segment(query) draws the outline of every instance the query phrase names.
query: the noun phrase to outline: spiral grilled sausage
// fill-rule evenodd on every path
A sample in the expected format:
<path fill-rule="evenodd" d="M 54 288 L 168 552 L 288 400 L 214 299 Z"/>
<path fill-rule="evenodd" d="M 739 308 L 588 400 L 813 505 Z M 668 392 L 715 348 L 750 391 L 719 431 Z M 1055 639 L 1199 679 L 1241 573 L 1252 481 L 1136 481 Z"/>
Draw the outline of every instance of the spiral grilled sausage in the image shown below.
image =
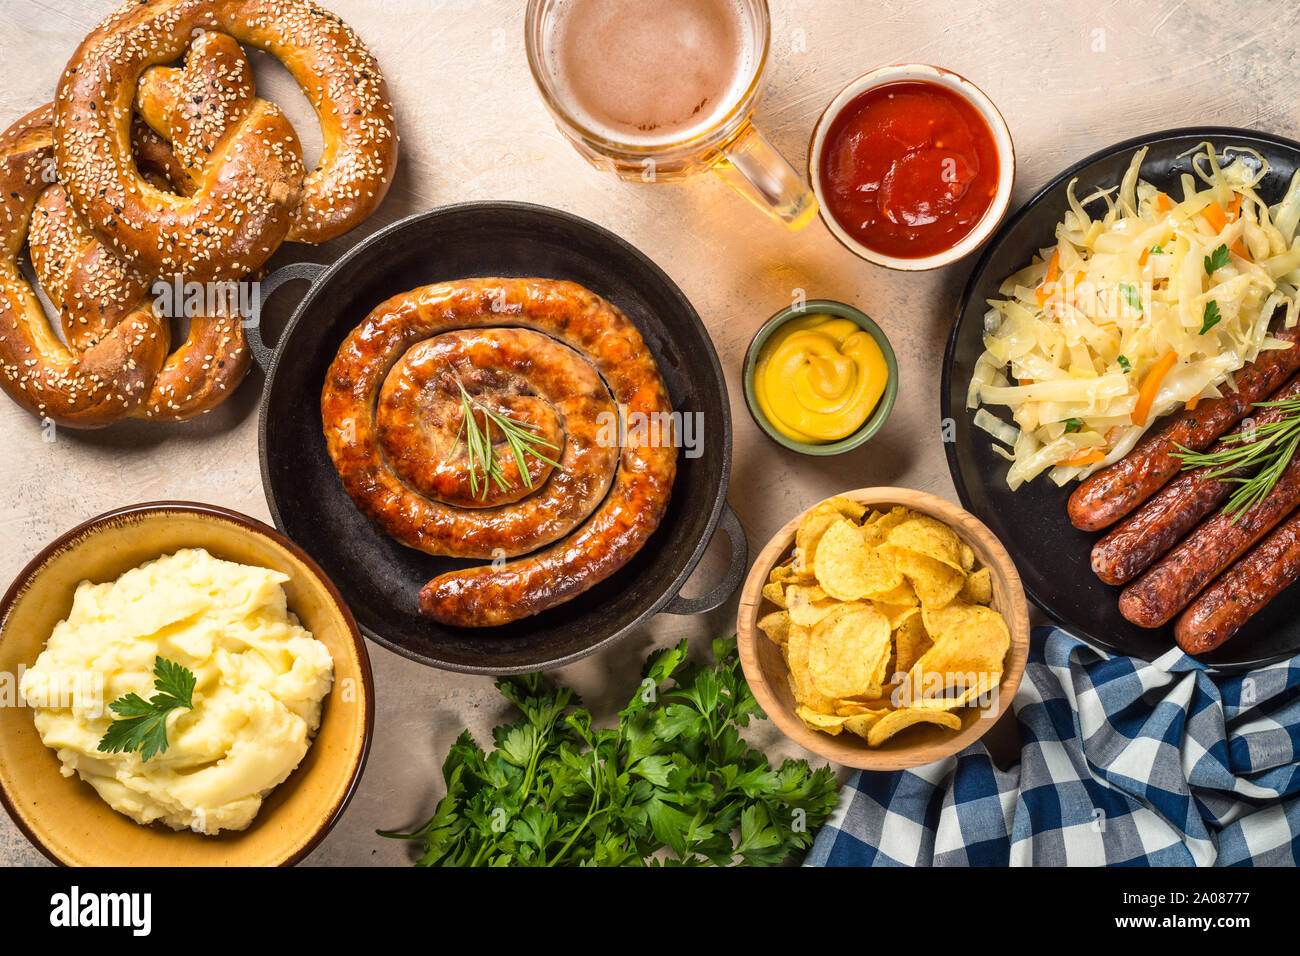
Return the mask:
<path fill-rule="evenodd" d="M 58 170 L 75 212 L 119 253 L 151 274 L 183 273 L 194 280 L 237 279 L 261 266 L 286 236 L 314 242 L 338 236 L 376 208 L 390 184 L 398 151 L 388 88 L 375 61 L 355 33 L 337 17 L 306 0 L 130 0 L 85 38 L 61 79 L 56 100 L 56 137 Z M 273 54 L 288 68 L 317 112 L 325 144 L 319 166 L 304 176 L 298 140 L 291 125 L 275 105 L 246 95 L 243 83 L 218 92 L 239 106 L 237 119 L 202 158 L 190 196 L 162 192 L 139 174 L 131 157 L 131 128 L 139 81 L 148 70 L 176 60 L 201 31 L 217 31 Z M 142 104 L 157 129 L 185 119 L 150 107 L 159 100 L 146 92 Z M 155 74 L 155 83 L 169 82 L 171 74 Z"/>
<path fill-rule="evenodd" d="M 482 278 L 423 287 L 383 302 L 346 338 L 329 370 L 322 394 L 322 416 L 328 451 L 352 500 L 380 528 L 404 544 L 431 554 L 486 558 L 529 554 L 521 559 L 442 574 L 420 591 L 420 611 L 442 623 L 471 627 L 496 626 L 552 608 L 604 580 L 629 561 L 659 525 L 668 503 L 676 469 L 676 448 L 631 428 L 620 447 L 619 410 L 625 421 L 664 421 L 672 410 L 662 378 L 638 330 L 616 307 L 575 283 L 543 279 Z M 462 387 L 477 399 L 563 445 L 558 468 L 548 471 L 529 461 L 530 490 L 516 468 L 507 488 L 494 487 L 492 499 L 465 487 L 464 471 L 473 471 L 460 440 L 465 415 L 456 409 Z M 509 455 L 499 444 L 492 451 L 508 464 Z"/>

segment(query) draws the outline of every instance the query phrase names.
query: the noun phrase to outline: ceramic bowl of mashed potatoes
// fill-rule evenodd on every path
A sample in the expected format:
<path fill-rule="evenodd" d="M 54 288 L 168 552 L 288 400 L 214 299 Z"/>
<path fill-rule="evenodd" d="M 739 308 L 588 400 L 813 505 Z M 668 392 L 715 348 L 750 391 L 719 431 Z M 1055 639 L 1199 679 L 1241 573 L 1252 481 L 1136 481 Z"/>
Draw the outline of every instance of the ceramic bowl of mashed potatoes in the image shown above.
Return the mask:
<path fill-rule="evenodd" d="M 374 724 L 373 684 L 365 644 L 338 591 L 308 556 L 274 529 L 237 513 L 202 503 L 160 502 L 130 506 L 92 519 L 53 541 L 16 577 L 0 607 L 0 801 L 30 841 L 56 863 L 97 866 L 290 866 L 308 856 L 338 820 L 360 781 Z M 115 714 L 109 704 L 131 691 L 148 700 L 155 656 L 191 668 L 197 682 L 190 708 L 178 707 L 167 718 L 168 749 L 142 762 L 141 752 L 101 753 L 96 745 Z"/>

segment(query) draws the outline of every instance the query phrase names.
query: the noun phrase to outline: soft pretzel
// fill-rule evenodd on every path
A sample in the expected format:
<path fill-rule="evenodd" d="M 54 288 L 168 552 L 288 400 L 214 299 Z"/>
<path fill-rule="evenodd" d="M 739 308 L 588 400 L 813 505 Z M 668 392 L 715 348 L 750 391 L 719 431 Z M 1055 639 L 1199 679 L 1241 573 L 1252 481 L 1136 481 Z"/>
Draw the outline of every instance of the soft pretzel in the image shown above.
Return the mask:
<path fill-rule="evenodd" d="M 69 350 L 54 334 L 34 293 L 18 266 L 18 256 L 26 241 L 29 223 L 36 203 L 53 181 L 53 109 L 47 105 L 23 117 L 0 137 L 0 322 L 0 384 L 11 397 L 38 415 L 65 425 L 97 428 L 132 414 L 148 397 L 149 389 L 167 357 L 168 331 L 147 306 L 135 307 L 85 349 Z"/>
<path fill-rule="evenodd" d="M 90 348 L 135 308 L 153 309 L 152 283 L 93 236 L 67 207 L 64 191 L 56 186 L 45 191 L 37 202 L 29 237 L 33 269 L 43 290 L 60 313 L 67 345 L 73 350 Z M 209 411 L 225 400 L 247 373 L 251 361 L 240 316 L 231 312 L 225 302 L 215 302 L 216 309 L 191 316 L 186 341 L 168 355 L 152 381 L 144 401 L 129 413 L 133 417 L 164 421 L 184 421 Z M 159 316 L 159 336 L 165 343 L 170 341 L 168 320 Z"/>
<path fill-rule="evenodd" d="M 674 445 L 633 429 L 619 435 L 619 409 L 631 421 L 661 421 L 672 412 L 667 390 L 638 329 L 615 306 L 575 283 L 544 279 L 483 278 L 422 287 L 383 302 L 345 339 L 327 374 L 321 398 L 326 447 L 352 500 L 379 526 L 402 543 L 432 554 L 482 558 L 531 555 L 444 574 L 429 582 L 420 593 L 420 611 L 446 624 L 477 627 L 504 624 L 558 605 L 608 577 L 629 561 L 656 529 L 666 509 L 677 467 Z M 531 490 L 515 479 L 498 500 L 465 502 L 458 475 L 471 466 L 463 450 L 463 412 L 457 411 L 458 382 L 486 403 L 528 425 L 563 449 L 555 471 L 537 470 Z M 509 458 L 498 437 L 492 453 Z"/>
<path fill-rule="evenodd" d="M 64 340 L 74 351 L 91 347 L 138 305 L 151 286 L 146 276 L 98 241 L 71 211 L 63 188 L 54 184 L 41 193 L 35 205 L 27 237 L 30 259 L 38 284 L 59 311 Z M 170 144 L 153 132 L 140 120 L 133 129 L 133 147 L 140 170 L 161 188 L 171 188 L 173 182 L 184 183 L 184 170 L 175 159 Z"/>
<path fill-rule="evenodd" d="M 335 237 L 361 221 L 379 204 L 391 181 L 398 153 L 392 104 L 377 63 L 354 32 L 336 16 L 305 0 L 130 0 L 82 42 L 61 79 L 56 100 L 57 165 L 74 209 L 118 252 L 153 274 L 183 272 L 194 279 L 237 278 L 260 267 L 287 235 L 313 242 Z M 296 136 L 278 108 L 254 97 L 245 114 L 210 151 L 191 196 L 179 197 L 160 190 L 141 177 L 131 157 L 130 128 L 139 83 L 147 70 L 175 61 L 199 31 L 216 31 L 273 54 L 285 64 L 317 112 L 325 144 L 319 165 L 303 178 Z M 153 124 L 165 122 L 152 107 L 161 98 L 146 91 L 143 104 Z M 170 74 L 155 74 L 154 82 L 176 81 Z"/>
<path fill-rule="evenodd" d="M 184 67 L 174 70 L 175 82 L 159 90 L 159 96 L 185 97 L 185 104 L 160 98 L 152 105 L 170 118 L 158 133 L 137 120 L 133 133 L 133 149 L 139 168 L 162 188 L 171 187 L 184 196 L 197 188 L 194 170 L 202 164 L 197 158 L 218 143 L 234 119 L 246 113 L 253 101 L 252 68 L 238 44 L 227 35 L 207 33 L 196 38 L 187 52 Z M 153 283 L 96 239 L 69 209 L 64 191 L 57 187 L 47 191 L 38 203 L 29 240 L 34 270 L 43 290 L 60 311 L 67 343 L 74 348 L 86 346 L 84 335 L 98 336 L 153 289 Z M 252 359 L 246 345 L 241 316 L 232 312 L 225 301 L 216 301 L 214 310 L 191 315 L 187 339 L 166 360 L 153 382 L 147 400 L 131 415 L 161 421 L 185 421 L 212 409 L 229 395 L 246 374 Z M 226 92 L 214 101 L 209 92 L 217 87 Z"/>
<path fill-rule="evenodd" d="M 33 269 L 43 290 L 59 311 L 66 348 L 59 347 L 39 311 L 9 315 L 9 321 L 22 328 L 14 340 L 6 333 L 0 355 L 14 345 L 30 351 L 35 343 L 42 359 L 22 362 L 35 373 L 43 368 L 45 381 L 69 381 L 79 356 L 96 355 L 104 343 L 120 339 L 119 326 L 147 328 L 148 356 L 143 364 L 134 355 L 108 378 L 114 381 L 138 372 L 140 378 L 129 378 L 130 400 L 95 408 L 42 395 L 32 402 L 33 377 L 26 378 L 26 406 L 62 424 L 86 427 L 107 424 L 128 416 L 170 421 L 189 419 L 218 405 L 240 383 L 250 364 L 240 317 L 218 302 L 216 310 L 191 316 L 187 340 L 169 356 L 169 322 L 153 312 L 152 280 L 95 237 L 70 209 L 63 187 L 48 184 L 50 163 L 46 156 L 40 182 L 23 184 L 36 194 L 27 235 Z M 249 70 L 248 64 L 235 41 L 214 33 L 191 46 L 176 94 Z M 133 146 L 139 167 L 161 187 L 189 187 L 185 167 L 167 142 L 139 122 L 134 129 Z M 203 122 L 178 122 L 168 130 L 180 155 L 191 156 L 216 139 L 226 120 L 225 110 L 241 108 L 223 101 L 205 112 Z M 40 116 L 48 139 L 49 107 Z"/>

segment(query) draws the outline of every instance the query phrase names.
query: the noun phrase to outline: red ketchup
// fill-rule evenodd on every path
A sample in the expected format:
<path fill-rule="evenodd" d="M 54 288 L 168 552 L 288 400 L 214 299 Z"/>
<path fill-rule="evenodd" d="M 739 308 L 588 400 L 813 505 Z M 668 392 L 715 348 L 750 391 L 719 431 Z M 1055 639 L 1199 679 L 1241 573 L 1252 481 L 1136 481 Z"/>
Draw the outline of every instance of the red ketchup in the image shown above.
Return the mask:
<path fill-rule="evenodd" d="M 998 185 L 1000 161 L 992 131 L 977 109 L 962 96 L 939 84 L 908 80 L 872 88 L 850 101 L 833 120 L 824 141 L 818 173 L 828 212 L 847 234 L 871 250 L 896 258 L 921 258 L 941 253 L 955 246 L 974 229 L 992 204 Z"/>

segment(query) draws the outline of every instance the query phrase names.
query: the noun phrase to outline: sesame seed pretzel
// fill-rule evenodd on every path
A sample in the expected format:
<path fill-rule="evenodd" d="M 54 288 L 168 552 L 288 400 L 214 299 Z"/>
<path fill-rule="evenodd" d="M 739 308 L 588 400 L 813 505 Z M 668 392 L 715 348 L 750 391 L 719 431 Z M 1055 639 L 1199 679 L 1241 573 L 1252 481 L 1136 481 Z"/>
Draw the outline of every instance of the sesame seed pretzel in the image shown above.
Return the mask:
<path fill-rule="evenodd" d="M 122 255 L 153 275 L 181 272 L 198 281 L 240 277 L 260 267 L 286 237 L 315 243 L 341 234 L 366 217 L 382 199 L 392 179 L 398 153 L 392 103 L 378 64 L 352 29 L 339 18 L 306 0 L 129 0 L 91 33 L 76 51 L 61 80 L 56 99 L 56 158 L 72 207 L 96 233 Z M 153 73 L 141 98 L 136 91 L 148 70 L 168 65 L 181 55 L 199 30 L 222 33 L 276 56 L 292 74 L 317 112 L 325 144 L 319 165 L 304 177 L 296 134 L 281 112 L 268 102 L 252 98 L 242 116 L 199 156 L 184 158 L 193 193 L 182 197 L 162 191 L 139 174 L 131 154 L 131 119 L 138 100 L 155 131 L 186 120 L 184 115 L 163 116 L 157 88 L 177 81 L 173 73 Z"/>
<path fill-rule="evenodd" d="M 167 357 L 168 331 L 148 307 L 132 308 L 92 343 L 82 339 L 83 348 L 68 349 L 55 335 L 35 294 L 18 265 L 18 256 L 27 240 L 28 227 L 38 200 L 53 187 L 53 107 L 46 106 L 27 114 L 0 136 L 0 386 L 19 404 L 62 425 L 99 428 L 132 414 L 146 400 L 153 382 Z"/>
<path fill-rule="evenodd" d="M 10 348 L 23 350 L 16 366 L 26 369 L 20 401 L 37 413 L 73 427 L 105 425 L 129 416 L 174 422 L 194 417 L 221 403 L 247 373 L 249 358 L 240 317 L 218 302 L 214 311 L 192 315 L 187 340 L 169 356 L 169 322 L 154 313 L 151 280 L 92 234 L 70 208 L 64 188 L 48 184 L 51 157 L 45 156 L 39 165 L 45 173 L 38 182 L 24 176 L 23 201 L 35 196 L 26 238 L 36 279 L 59 313 L 67 348 L 60 349 L 49 334 L 42 311 L 5 309 L 9 331 L 0 345 L 0 357 L 6 370 L 13 366 Z M 175 136 L 175 148 L 138 120 L 133 131 L 133 151 L 140 169 L 160 188 L 193 189 L 187 158 L 198 154 L 225 128 L 225 109 L 239 110 L 252 97 L 251 86 L 244 97 L 203 112 L 202 122 L 180 120 L 167 126 L 166 136 Z M 177 95 L 252 72 L 237 42 L 223 34 L 206 34 L 192 45 L 175 84 L 165 92 Z M 121 325 L 140 329 L 141 355 L 122 355 L 123 366 L 110 377 L 105 369 L 94 373 L 106 381 L 128 378 L 130 386 L 116 403 L 96 404 L 94 388 L 76 379 L 77 364 L 116 338 Z M 48 107 L 31 122 L 45 142 L 52 136 L 52 109 Z M 9 218 L 16 232 L 22 221 Z"/>

